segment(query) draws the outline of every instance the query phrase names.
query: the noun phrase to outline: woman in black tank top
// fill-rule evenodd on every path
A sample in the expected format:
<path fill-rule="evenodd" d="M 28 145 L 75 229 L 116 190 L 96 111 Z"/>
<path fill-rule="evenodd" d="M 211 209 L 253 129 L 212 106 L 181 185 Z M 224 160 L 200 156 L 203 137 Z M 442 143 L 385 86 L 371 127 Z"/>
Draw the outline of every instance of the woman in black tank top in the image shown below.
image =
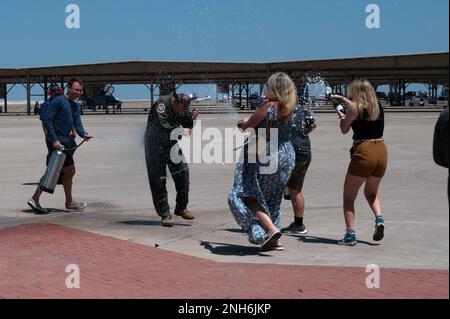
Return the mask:
<path fill-rule="evenodd" d="M 343 134 L 347 134 L 352 128 L 353 132 L 353 146 L 350 151 L 351 158 L 344 185 L 344 196 L 343 208 L 346 225 L 346 231 L 344 239 L 338 243 L 351 246 L 356 245 L 355 218 L 354 202 L 361 186 L 365 183 L 364 193 L 367 201 L 375 216 L 375 231 L 373 235 L 373 240 L 378 241 L 384 237 L 384 218 L 381 209 L 381 203 L 379 193 L 379 186 L 386 170 L 387 164 L 387 150 L 383 140 L 384 124 L 384 111 L 376 96 L 375 90 L 368 80 L 355 80 L 348 86 L 349 98 L 337 95 L 331 95 L 331 98 L 344 102 L 347 107 L 346 113 L 337 110 L 340 120 L 340 129 Z"/>
<path fill-rule="evenodd" d="M 382 107 L 381 103 L 378 102 L 378 106 L 380 111 L 378 119 L 374 121 L 367 120 L 368 116 L 367 111 L 364 110 L 362 118 L 358 118 L 351 123 L 351 127 L 354 133 L 353 138 L 354 141 L 359 141 L 377 139 L 382 139 L 384 130 L 384 111 Z"/>

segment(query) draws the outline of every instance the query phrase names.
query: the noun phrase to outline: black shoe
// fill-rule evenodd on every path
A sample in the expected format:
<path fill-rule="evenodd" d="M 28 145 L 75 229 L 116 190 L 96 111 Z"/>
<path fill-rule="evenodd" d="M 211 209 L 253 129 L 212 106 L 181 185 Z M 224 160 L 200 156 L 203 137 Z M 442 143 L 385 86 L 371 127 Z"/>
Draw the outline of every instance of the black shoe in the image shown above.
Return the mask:
<path fill-rule="evenodd" d="M 379 216 L 376 218 L 375 229 L 373 236 L 373 240 L 376 241 L 380 241 L 383 239 L 384 235 L 384 230 L 385 226 L 384 224 L 384 220 L 383 216 Z"/>
<path fill-rule="evenodd" d="M 263 252 L 271 250 L 274 250 L 275 244 L 281 237 L 282 236 L 281 232 L 277 231 L 276 231 L 269 236 L 268 236 L 264 243 L 260 246 L 260 251 Z"/>
<path fill-rule="evenodd" d="M 45 209 L 40 206 L 39 202 L 36 201 L 32 198 L 30 198 L 27 203 L 36 213 L 41 214 L 48 214 L 49 212 Z"/>
<path fill-rule="evenodd" d="M 289 226 L 282 229 L 281 230 L 282 233 L 289 234 L 297 235 L 300 234 L 307 234 L 308 231 L 305 225 L 299 226 L 294 222 L 289 225 Z"/>

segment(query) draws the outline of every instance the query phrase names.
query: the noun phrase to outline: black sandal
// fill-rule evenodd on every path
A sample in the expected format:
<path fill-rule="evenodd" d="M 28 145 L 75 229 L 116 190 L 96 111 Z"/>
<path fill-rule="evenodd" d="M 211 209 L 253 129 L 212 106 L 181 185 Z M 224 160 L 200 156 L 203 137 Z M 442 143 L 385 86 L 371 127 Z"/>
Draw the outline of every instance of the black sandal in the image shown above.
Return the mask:
<path fill-rule="evenodd" d="M 273 248 L 276 242 L 277 241 L 281 238 L 281 234 L 282 235 L 280 231 L 276 231 L 270 235 L 260 247 L 260 251 L 264 252 L 265 251 L 273 250 Z"/>

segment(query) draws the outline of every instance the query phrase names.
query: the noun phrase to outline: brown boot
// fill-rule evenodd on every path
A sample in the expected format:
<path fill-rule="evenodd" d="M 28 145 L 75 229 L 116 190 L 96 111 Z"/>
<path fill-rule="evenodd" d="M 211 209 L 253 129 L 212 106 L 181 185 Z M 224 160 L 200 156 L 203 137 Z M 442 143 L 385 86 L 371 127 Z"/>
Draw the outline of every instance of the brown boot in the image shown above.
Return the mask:
<path fill-rule="evenodd" d="M 165 227 L 173 227 L 173 220 L 171 216 L 169 215 L 170 216 L 166 216 L 162 218 L 162 226 Z"/>
<path fill-rule="evenodd" d="M 193 220 L 195 218 L 194 216 L 189 210 L 185 209 L 180 211 L 175 211 L 174 214 L 183 218 L 184 219 L 189 220 Z"/>

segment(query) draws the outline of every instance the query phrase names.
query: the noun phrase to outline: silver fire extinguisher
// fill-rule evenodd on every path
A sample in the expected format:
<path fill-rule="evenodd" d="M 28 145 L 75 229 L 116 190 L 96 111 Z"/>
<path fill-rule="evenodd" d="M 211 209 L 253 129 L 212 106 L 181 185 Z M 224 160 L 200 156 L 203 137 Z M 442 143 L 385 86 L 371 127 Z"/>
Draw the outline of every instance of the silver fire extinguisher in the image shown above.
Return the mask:
<path fill-rule="evenodd" d="M 64 147 L 62 145 L 61 149 L 54 149 L 51 155 L 44 175 L 41 179 L 39 186 L 40 190 L 53 194 L 60 175 L 66 158 L 66 155 L 64 151 Z"/>
<path fill-rule="evenodd" d="M 79 145 L 74 148 L 70 149 L 65 149 L 63 145 L 60 147 L 62 148 L 53 150 L 51 155 L 44 175 L 41 179 L 39 185 L 39 189 L 45 192 L 53 194 L 63 167 L 66 157 L 65 151 L 72 151 L 76 149 L 86 141 L 84 139 Z"/>

